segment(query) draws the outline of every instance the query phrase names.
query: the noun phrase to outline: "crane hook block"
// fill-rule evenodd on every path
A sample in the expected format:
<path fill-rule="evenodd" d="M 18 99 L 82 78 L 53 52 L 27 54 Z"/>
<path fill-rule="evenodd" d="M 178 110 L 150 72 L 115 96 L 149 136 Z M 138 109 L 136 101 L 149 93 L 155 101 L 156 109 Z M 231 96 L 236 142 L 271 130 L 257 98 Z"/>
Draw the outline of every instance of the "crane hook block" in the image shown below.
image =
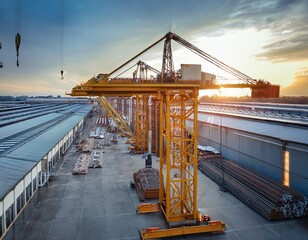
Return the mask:
<path fill-rule="evenodd" d="M 15 43 L 17 55 L 17 64 L 16 62 L 17 67 L 19 67 L 19 63 L 18 59 L 19 53 L 19 49 L 21 41 L 21 36 L 18 32 L 15 37 Z"/>
<path fill-rule="evenodd" d="M 63 74 L 64 73 L 62 69 L 61 71 L 61 79 L 64 79 Z"/>

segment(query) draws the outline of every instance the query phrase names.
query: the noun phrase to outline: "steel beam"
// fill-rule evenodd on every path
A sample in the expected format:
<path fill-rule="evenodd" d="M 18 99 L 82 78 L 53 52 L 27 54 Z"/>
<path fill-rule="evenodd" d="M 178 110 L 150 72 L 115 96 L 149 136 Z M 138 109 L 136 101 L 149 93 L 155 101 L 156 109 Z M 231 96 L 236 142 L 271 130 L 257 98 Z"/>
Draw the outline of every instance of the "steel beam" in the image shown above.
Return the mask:
<path fill-rule="evenodd" d="M 186 226 L 173 228 L 165 229 L 160 229 L 157 227 L 153 227 L 145 229 L 147 230 L 142 230 L 140 231 L 140 235 L 141 239 L 152 239 L 159 238 L 176 236 L 189 235 L 191 234 L 216 232 L 219 233 L 224 232 L 225 228 L 225 224 L 223 222 L 217 221 L 211 221 L 206 225 Z"/>
<path fill-rule="evenodd" d="M 167 91 L 163 96 L 163 104 L 161 112 L 162 113 L 161 144 L 163 148 L 160 152 L 161 165 L 160 170 L 161 191 L 160 196 L 160 203 L 167 222 L 177 222 L 184 221 L 188 219 L 193 220 L 197 220 L 197 131 L 197 122 L 196 120 L 190 130 L 186 125 L 187 120 L 193 115 L 194 119 L 197 119 L 197 107 L 198 103 L 197 99 L 198 93 L 197 89 L 190 91 Z"/>
<path fill-rule="evenodd" d="M 135 110 L 136 118 L 136 144 L 135 151 L 138 152 L 143 153 L 147 151 L 148 149 L 148 128 L 149 124 L 148 117 L 148 102 L 149 96 L 137 95 L 136 98 L 136 112 Z"/>
<path fill-rule="evenodd" d="M 137 206 L 136 212 L 139 214 L 152 213 L 156 212 L 160 212 L 161 209 L 160 208 L 159 204 L 145 203 L 143 204 L 141 204 Z"/>
<path fill-rule="evenodd" d="M 122 118 L 111 105 L 105 98 L 106 97 L 99 96 L 101 102 L 104 106 L 117 125 L 119 130 L 124 130 L 128 132 L 132 137 L 134 136 L 130 129 L 128 128 L 126 124 L 123 120 Z M 117 118 L 120 122 L 120 123 L 116 120 Z"/>

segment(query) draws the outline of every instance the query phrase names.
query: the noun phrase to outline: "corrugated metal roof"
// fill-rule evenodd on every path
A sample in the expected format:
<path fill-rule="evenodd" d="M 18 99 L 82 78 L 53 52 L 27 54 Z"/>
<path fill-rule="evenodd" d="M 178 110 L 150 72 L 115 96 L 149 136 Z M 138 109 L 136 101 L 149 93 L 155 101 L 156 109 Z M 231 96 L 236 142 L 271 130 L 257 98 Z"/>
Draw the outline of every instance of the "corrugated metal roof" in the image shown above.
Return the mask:
<path fill-rule="evenodd" d="M 81 108 L 83 104 L 66 104 L 60 103 L 58 104 L 42 104 L 38 107 L 40 108 L 34 107 L 33 107 L 25 109 L 20 109 L 16 111 L 3 112 L 2 116 L 0 116 L 0 125 L 1 127 L 30 119 L 36 118 L 46 114 L 53 113 L 61 113 L 65 114 L 66 113 L 77 112 Z"/>
<path fill-rule="evenodd" d="M 17 158 L 21 156 L 25 159 L 39 161 L 68 133 L 74 126 L 80 122 L 84 115 L 72 115 L 67 119 L 51 129 L 45 132 L 39 136 L 27 143 L 10 153 L 6 155 L 6 157 Z"/>
<path fill-rule="evenodd" d="M 15 187 L 18 183 L 43 157 L 47 155 L 50 150 L 66 135 L 68 134 L 71 129 L 79 123 L 82 119 L 93 107 L 89 105 L 83 105 L 81 108 L 77 109 L 73 106 L 72 110 L 77 111 L 71 115 L 69 115 L 66 119 L 47 131 L 2 157 L 0 157 L 0 199 L 3 199 L 9 191 Z M 17 123 L 11 126 L 0 128 L 4 134 L 8 135 L 10 130 L 15 132 L 21 131 L 28 128 L 34 124 L 44 123 L 45 119 L 55 118 L 62 114 L 53 113 L 45 116 L 20 123 Z M 0 135 L 2 139 L 4 135 Z M 16 129 L 13 129 L 15 125 Z"/>
<path fill-rule="evenodd" d="M 13 159 L 4 157 L 0 157 L 0 200 L 6 196 L 8 192 L 18 184 L 25 176 L 37 163 L 37 162 L 20 159 Z"/>
<path fill-rule="evenodd" d="M 51 113 L 46 115 L 45 115 L 31 119 L 20 122 L 10 125 L 5 126 L 0 128 L 0 133 L 1 139 L 14 135 L 30 128 L 35 127 L 35 126 L 56 118 L 62 115 L 63 114 L 55 113 Z"/>
<path fill-rule="evenodd" d="M 272 122 L 265 122 L 253 120 L 244 119 L 233 117 L 203 113 L 198 113 L 198 121 L 205 122 L 216 125 L 221 125 L 228 128 L 235 129 L 242 131 L 254 133 L 261 135 L 279 139 L 291 142 L 306 144 L 308 145 L 308 129 L 301 127 L 303 128 L 298 127 L 279 124 Z"/>

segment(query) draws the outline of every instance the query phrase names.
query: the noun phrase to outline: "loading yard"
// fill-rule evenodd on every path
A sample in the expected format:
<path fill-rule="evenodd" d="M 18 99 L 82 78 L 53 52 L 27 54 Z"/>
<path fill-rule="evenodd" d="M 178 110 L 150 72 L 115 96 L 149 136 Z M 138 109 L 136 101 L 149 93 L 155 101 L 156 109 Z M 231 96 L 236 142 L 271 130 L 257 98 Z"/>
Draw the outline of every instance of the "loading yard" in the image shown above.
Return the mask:
<path fill-rule="evenodd" d="M 39 188 L 37 192 L 4 238 L 5 240 L 20 239 L 46 239 L 50 240 L 61 239 L 140 239 L 139 230 L 152 226 L 167 228 L 167 224 L 162 213 L 153 213 L 140 215 L 136 214 L 136 208 L 140 203 L 135 190 L 129 186 L 134 172 L 145 166 L 145 161 L 141 155 L 134 155 L 128 154 L 127 145 L 125 144 L 126 138 L 119 138 L 118 144 L 112 144 L 103 148 L 105 152 L 102 159 L 102 168 L 89 168 L 87 175 L 72 175 L 75 162 L 80 154 L 73 145 L 63 160 L 59 162 L 58 169 L 55 175 L 51 177 L 47 186 Z M 227 228 L 224 234 L 215 234 L 207 233 L 169 239 L 209 239 L 254 239 L 255 235 L 260 239 L 305 239 L 308 233 L 308 218 L 269 222 L 250 208 L 227 192 L 220 191 L 219 186 L 200 172 L 198 172 L 198 195 L 199 209 L 214 219 L 219 219 L 226 223 Z M 158 159 L 153 156 L 153 167 L 158 168 Z M 90 123 L 84 131 L 89 133 L 94 123 Z M 157 200 L 147 200 L 146 202 L 157 202 Z"/>
<path fill-rule="evenodd" d="M 307 234 L 307 218 L 281 222 L 269 223 L 267 219 L 280 219 L 289 217 L 280 217 L 282 213 L 274 213 L 274 218 L 267 217 L 268 213 L 264 214 L 266 220 L 226 192 L 219 189 L 217 185 L 200 173 L 197 168 L 197 147 L 200 134 L 198 127 L 202 121 L 198 121 L 198 90 L 203 89 L 217 88 L 217 85 L 202 78 L 201 65 L 181 65 L 181 74 L 177 74 L 173 68 L 171 40 L 175 41 L 213 64 L 239 78 L 242 82 L 231 87 L 250 87 L 260 93 L 268 88 L 275 90 L 271 95 L 278 97 L 280 88 L 260 80 L 253 79 L 204 52 L 177 35 L 170 32 L 141 52 L 108 74 L 100 74 L 73 88 L 70 96 L 89 96 L 98 97 L 100 106 L 104 107 L 109 114 L 101 116 L 109 122 L 105 129 L 100 126 L 98 137 L 108 142 L 103 149 L 104 154 L 99 158 L 101 167 L 88 169 L 91 152 L 94 146 L 100 146 L 84 136 L 97 135 L 96 120 L 86 125 L 86 132 L 81 132 L 85 118 L 76 125 L 68 133 L 69 142 L 64 150 L 70 148 L 70 152 L 57 164 L 58 170 L 49 175 L 50 171 L 54 166 L 60 152 L 58 144 L 50 154 L 57 155 L 57 158 L 42 155 L 38 160 L 43 158 L 48 176 L 46 186 L 38 189 L 36 175 L 43 176 L 38 165 L 29 175 L 30 182 L 25 179 L 4 198 L 1 210 L 3 214 L 1 230 L 9 231 L 4 238 L 19 239 L 132 239 L 141 237 L 143 239 L 176 236 L 176 239 L 184 239 L 183 234 L 196 234 L 191 238 L 248 239 L 256 236 L 267 239 L 302 238 Z M 154 78 L 146 79 L 135 72 L 132 79 L 112 77 L 110 76 L 157 44 L 165 39 L 164 46 L 162 72 Z M 152 189 L 152 177 L 134 177 L 137 194 L 131 186 L 133 174 L 145 166 L 145 161 L 142 156 L 129 154 L 125 137 L 119 138 L 130 134 L 133 144 L 130 149 L 130 153 L 148 153 L 148 157 L 155 152 L 160 159 L 154 158 L 154 167 L 159 169 L 159 182 L 154 193 L 159 195 L 159 200 L 149 200 L 150 205 L 140 204 L 138 199 L 151 198 L 143 188 Z M 292 147 L 285 139 L 279 139 L 279 143 L 270 148 L 283 153 L 283 184 L 288 188 L 290 182 L 297 184 L 290 176 L 289 166 Z M 26 203 L 34 204 L 22 212 L 18 211 L 19 217 L 11 229 L 19 202 L 15 198 L 15 193 L 22 185 L 24 180 L 31 191 Z M 230 131 L 223 133 L 222 117 L 217 127 L 220 147 L 224 139 L 229 140 Z M 236 180 L 230 180 L 225 188 L 231 192 L 247 192 L 240 184 L 234 187 Z M 253 141 L 247 140 L 244 143 L 240 140 L 230 142 L 227 148 L 234 143 L 244 148 Z M 249 198 L 246 203 L 254 209 L 258 202 L 252 203 L 255 198 Z M 196 74 L 186 76 L 186 66 Z M 69 145 L 78 137 L 78 141 L 75 147 Z M 18 144 L 15 152 L 20 154 L 21 148 Z M 151 181 L 140 187 L 138 182 Z M 111 103 L 114 99 L 117 106 L 115 110 Z M 144 215 L 136 215 L 136 208 L 138 213 L 152 213 Z M 112 129 L 108 137 L 103 133 Z M 217 141 L 211 136 L 206 141 Z M 231 172 L 242 171 L 231 167 Z M 219 165 L 214 164 L 218 169 L 212 170 L 219 173 Z M 92 110 L 86 118 L 91 118 L 93 114 Z M 290 201 L 283 194 L 282 200 Z M 250 190 L 257 186 L 249 185 Z M 145 196 L 139 197 L 144 190 Z M 41 147 L 37 141 L 35 147 Z M 307 215 L 305 210 L 301 217 Z M 265 151 L 257 151 L 258 155 Z M 234 147 L 233 152 L 239 151 Z M 27 194 L 17 192 L 23 196 Z M 293 214 L 291 218 L 299 216 Z M 120 131 L 118 136 L 115 131 Z"/>

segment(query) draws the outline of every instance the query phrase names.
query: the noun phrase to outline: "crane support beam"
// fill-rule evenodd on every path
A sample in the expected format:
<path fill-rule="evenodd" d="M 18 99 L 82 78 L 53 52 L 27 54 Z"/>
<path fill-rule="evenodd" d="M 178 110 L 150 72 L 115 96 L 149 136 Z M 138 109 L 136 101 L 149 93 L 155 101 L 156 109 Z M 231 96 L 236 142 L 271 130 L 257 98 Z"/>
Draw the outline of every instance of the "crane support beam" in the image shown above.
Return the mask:
<path fill-rule="evenodd" d="M 123 120 L 122 118 L 111 105 L 105 98 L 105 97 L 100 96 L 99 98 L 101 102 L 108 112 L 113 119 L 114 121 L 117 125 L 118 129 L 122 130 L 122 129 L 129 133 L 132 137 L 133 135 L 133 134 L 129 128 L 128 128 L 126 124 Z M 118 119 L 120 122 L 120 123 L 116 120 Z"/>
<path fill-rule="evenodd" d="M 143 153 L 147 151 L 148 149 L 148 131 L 149 127 L 148 114 L 148 101 L 149 97 L 147 96 L 140 95 L 136 96 L 136 144 L 135 151 L 138 152 Z"/>
<path fill-rule="evenodd" d="M 110 82 L 96 81 L 90 79 L 87 83 L 81 84 L 73 88 L 71 93 L 67 95 L 76 96 L 128 96 L 141 95 L 139 94 L 146 95 L 155 95 L 159 92 L 164 91 L 176 89 L 182 89 L 184 90 L 188 88 L 196 88 L 203 89 L 200 81 L 194 81 L 192 80 L 187 82 L 179 83 L 131 83 L 134 81 L 131 79 L 116 79 Z"/>
<path fill-rule="evenodd" d="M 156 212 L 160 212 L 161 210 L 159 204 L 148 203 L 144 203 L 139 205 L 138 205 L 136 209 L 136 212 L 139 214 L 152 213 Z"/>
<path fill-rule="evenodd" d="M 164 193 L 160 197 L 160 202 L 162 210 L 168 222 L 179 222 L 187 220 L 193 220 L 197 219 L 197 147 L 198 135 L 197 130 L 198 124 L 195 120 L 192 127 L 188 128 L 187 121 L 192 115 L 194 119 L 197 119 L 198 93 L 198 89 L 194 89 L 177 92 L 169 91 L 164 94 L 163 126 L 161 129 L 163 151 L 160 156 L 161 173 L 161 178 L 165 188 L 160 190 Z"/>
<path fill-rule="evenodd" d="M 178 227 L 166 229 L 160 229 L 157 227 L 147 228 L 146 230 L 142 230 L 140 231 L 140 235 L 141 239 L 145 240 L 146 239 L 151 239 L 167 237 L 178 236 L 195 234 L 200 233 L 211 233 L 215 232 L 219 233 L 224 231 L 225 229 L 225 225 L 223 222 L 217 221 L 212 221 L 205 225 L 188 226 Z"/>
<path fill-rule="evenodd" d="M 151 71 L 156 74 L 159 75 L 162 73 L 158 70 L 154 68 L 142 61 L 138 61 L 137 65 L 139 66 L 140 70 L 140 72 L 147 71 L 147 70 Z M 146 76 L 145 79 L 147 79 L 147 74 L 144 75 Z"/>

